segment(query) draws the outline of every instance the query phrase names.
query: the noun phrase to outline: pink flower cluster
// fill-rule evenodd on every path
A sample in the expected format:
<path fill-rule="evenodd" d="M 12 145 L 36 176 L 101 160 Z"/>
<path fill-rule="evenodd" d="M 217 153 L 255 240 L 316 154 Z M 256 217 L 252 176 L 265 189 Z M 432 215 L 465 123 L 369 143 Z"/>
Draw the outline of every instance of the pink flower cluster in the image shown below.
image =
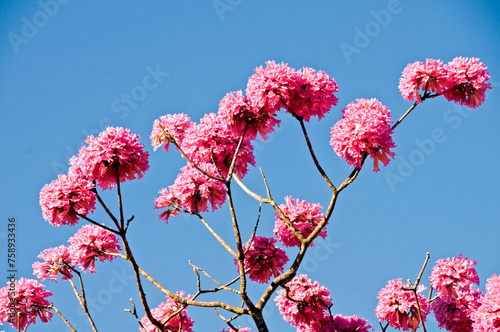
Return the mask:
<path fill-rule="evenodd" d="M 52 314 L 49 310 L 52 303 L 45 299 L 53 294 L 43 289 L 45 286 L 32 279 L 21 278 L 15 281 L 12 280 L 7 283 L 7 286 L 0 289 L 0 324 L 8 322 L 15 328 L 19 327 L 22 331 L 29 325 L 36 323 L 37 316 L 44 323 L 48 322 L 52 318 Z M 12 290 L 15 290 L 15 295 L 12 297 Z M 15 311 L 15 316 L 9 315 Z"/>
<path fill-rule="evenodd" d="M 279 207 L 284 214 L 290 221 L 299 233 L 305 238 L 306 238 L 312 233 L 319 223 L 323 220 L 324 216 L 319 212 L 322 208 L 320 204 L 309 203 L 298 199 L 294 200 L 291 196 L 285 197 L 286 204 L 281 204 Z M 281 217 L 277 211 L 274 232 L 277 238 L 287 247 L 300 246 L 300 242 L 299 240 Z M 325 238 L 327 234 L 326 228 L 323 228 L 317 235 Z M 311 246 L 314 246 L 311 241 Z"/>
<path fill-rule="evenodd" d="M 384 288 L 378 293 L 377 297 L 379 301 L 375 311 L 377 317 L 382 321 L 386 321 L 393 327 L 397 329 L 402 329 L 403 331 L 414 330 L 419 327 L 420 321 L 418 314 L 418 309 L 416 300 L 413 292 L 401 289 L 404 288 L 409 289 L 408 283 L 403 284 L 401 278 L 394 280 L 390 280 L 385 288 Z M 430 309 L 427 301 L 420 293 L 427 288 L 420 286 L 417 290 L 417 295 L 422 315 L 422 319 L 425 321 Z"/>
<path fill-rule="evenodd" d="M 320 323 L 313 329 L 302 330 L 305 332 L 319 332 L 317 331 L 326 332 L 368 332 L 372 325 L 367 322 L 366 320 L 355 315 L 351 316 L 343 316 L 338 314 L 333 316 L 326 314 L 319 320 Z"/>
<path fill-rule="evenodd" d="M 203 212 L 208 210 L 208 202 L 210 202 L 213 211 L 225 202 L 226 189 L 223 182 L 214 179 L 207 176 L 192 166 L 186 166 L 181 168 L 181 172 L 173 184 L 168 189 L 164 188 L 159 191 L 160 197 L 155 200 L 155 208 L 159 209 L 167 207 L 173 208 L 163 212 L 158 216 L 167 222 L 170 215 L 177 216 L 179 210 L 184 210 L 190 213 Z M 217 176 L 216 167 L 212 164 L 201 164 L 200 166 L 204 171 L 213 176 Z"/>
<path fill-rule="evenodd" d="M 470 58 L 457 57 L 446 65 L 443 65 L 441 60 L 427 59 L 425 64 L 419 61 L 407 65 L 402 74 L 399 85 L 399 89 L 406 100 L 410 101 L 416 99 L 419 104 L 422 100 L 419 91 L 423 91 L 424 96 L 429 96 L 432 91 L 437 95 L 444 95 L 448 101 L 453 101 L 471 108 L 476 108 L 481 105 L 485 98 L 485 93 L 487 89 L 491 89 L 491 84 L 486 82 L 490 79 L 490 74 L 486 71 L 487 67 L 476 58 Z"/>
<path fill-rule="evenodd" d="M 72 272 L 72 268 L 74 268 L 73 259 L 70 249 L 64 245 L 58 247 L 46 249 L 37 256 L 44 261 L 42 262 L 36 262 L 33 264 L 34 272 L 33 274 L 43 281 L 48 278 L 56 282 L 59 274 L 61 274 L 63 280 L 71 279 L 73 277 Z"/>
<path fill-rule="evenodd" d="M 139 328 L 139 331 L 144 332 L 166 332 L 171 331 L 194 332 L 191 328 L 195 322 L 187 315 L 187 307 L 185 307 L 181 304 L 167 297 L 167 301 L 162 303 L 156 308 L 151 310 L 152 316 L 158 321 L 164 325 L 163 331 L 160 331 L 145 315 L 141 320 L 143 328 Z M 176 294 L 182 297 L 184 293 L 183 292 L 179 292 Z M 176 315 L 169 319 L 169 317 L 174 314 Z"/>
<path fill-rule="evenodd" d="M 476 270 L 472 267 L 478 263 L 474 260 L 470 260 L 462 255 L 459 255 L 458 258 L 451 258 L 438 260 L 432 270 L 430 281 L 433 288 L 439 292 L 441 296 L 449 295 L 456 296 L 455 291 L 459 289 L 469 288 L 472 283 L 479 284 L 479 279 Z"/>
<path fill-rule="evenodd" d="M 224 329 L 220 332 L 249 332 L 250 330 L 250 328 L 244 328 L 240 327 L 236 329 L 236 330 L 232 328 L 227 329 L 229 330 Z"/>
<path fill-rule="evenodd" d="M 385 167 L 390 161 L 389 157 L 394 157 L 394 153 L 390 149 L 396 147 L 391 136 L 393 132 L 391 126 L 388 124 L 392 122 L 388 108 L 375 99 L 357 99 L 355 103 L 350 103 L 343 111 L 343 117 L 332 127 L 330 144 L 339 157 L 346 160 L 349 165 L 357 168 L 361 168 L 361 164 L 365 155 L 369 155 L 373 159 L 374 171 L 379 171 L 379 167 L 378 162 L 381 161 Z"/>
<path fill-rule="evenodd" d="M 474 332 L 500 332 L 500 275 L 494 275 L 488 279 L 486 286 L 486 294 L 480 298 L 479 302 L 480 304 L 479 308 L 472 314 L 472 318 L 473 322 L 472 327 Z"/>
<path fill-rule="evenodd" d="M 276 239 L 272 238 L 268 238 L 261 236 L 255 236 L 251 245 L 248 249 L 248 243 L 244 245 L 245 256 L 244 263 L 245 270 L 249 269 L 248 274 L 249 278 L 260 283 L 267 283 L 272 276 L 277 277 L 283 272 L 284 266 L 289 260 L 284 250 L 277 247 L 275 247 Z M 238 262 L 235 258 L 235 263 L 238 267 Z"/>
<path fill-rule="evenodd" d="M 163 150 L 168 151 L 169 144 L 175 141 L 178 145 L 181 143 L 184 137 L 184 132 L 194 123 L 190 121 L 190 118 L 185 114 L 181 113 L 182 114 L 169 114 L 165 116 L 162 116 L 157 120 L 154 123 L 152 132 L 150 136 L 152 146 L 153 146 L 155 151 L 165 143 Z"/>

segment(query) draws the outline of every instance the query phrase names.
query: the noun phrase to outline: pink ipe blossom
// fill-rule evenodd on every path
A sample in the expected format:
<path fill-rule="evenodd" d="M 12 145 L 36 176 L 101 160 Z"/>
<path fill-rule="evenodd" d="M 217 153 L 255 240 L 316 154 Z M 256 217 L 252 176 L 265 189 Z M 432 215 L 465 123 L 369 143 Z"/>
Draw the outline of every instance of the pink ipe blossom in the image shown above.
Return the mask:
<path fill-rule="evenodd" d="M 372 325 L 368 323 L 365 319 L 361 318 L 356 315 L 350 316 L 343 316 L 339 314 L 334 315 L 333 317 L 329 314 L 325 313 L 324 317 L 319 323 L 320 326 L 311 331 L 332 332 L 368 332 Z"/>
<path fill-rule="evenodd" d="M 267 140 L 267 135 L 274 131 L 275 126 L 280 123 L 275 114 L 272 114 L 266 111 L 264 107 L 259 108 L 252 105 L 248 98 L 243 96 L 241 90 L 229 93 L 220 101 L 218 115 L 224 120 L 232 131 L 235 137 L 241 137 L 245 132 L 245 137 L 249 140 L 255 140 L 258 133 L 263 140 Z"/>
<path fill-rule="evenodd" d="M 183 139 L 185 130 L 190 127 L 193 123 L 187 115 L 183 113 L 179 114 L 170 114 L 162 116 L 158 119 L 154 121 L 152 132 L 150 136 L 152 146 L 153 146 L 155 151 L 164 144 L 163 150 L 168 151 L 170 143 L 176 141 L 178 145 Z"/>
<path fill-rule="evenodd" d="M 377 296 L 379 302 L 375 311 L 377 317 L 382 321 L 386 321 L 391 326 L 397 329 L 401 329 L 404 331 L 417 329 L 420 323 L 420 319 L 418 313 L 418 306 L 413 292 L 405 290 L 401 288 L 409 288 L 408 284 L 402 284 L 401 278 L 388 281 L 387 286 L 380 291 Z M 420 293 L 427 288 L 421 285 L 417 288 L 417 295 L 423 320 L 426 321 L 427 314 L 429 313 L 429 303 Z"/>
<path fill-rule="evenodd" d="M 488 279 L 486 286 L 486 294 L 480 297 L 479 302 L 480 305 L 476 311 L 472 312 L 471 316 L 472 322 L 473 332 L 500 332 L 500 275 L 494 275 Z"/>
<path fill-rule="evenodd" d="M 468 332 L 472 331 L 473 318 L 473 313 L 477 310 L 480 304 L 479 300 L 481 295 L 480 291 L 475 289 L 471 283 L 470 286 L 456 289 L 454 296 L 440 294 L 431 304 L 431 308 L 434 313 L 439 328 L 443 328 L 451 332 Z"/>
<path fill-rule="evenodd" d="M 329 77 L 329 75 L 322 71 L 317 71 L 307 67 L 297 73 L 299 77 L 297 84 L 293 87 L 291 98 L 287 105 L 287 111 L 309 122 L 311 116 L 318 116 L 318 119 L 322 119 L 330 110 L 332 106 L 337 105 L 339 99 L 333 94 L 338 91 L 338 86 L 333 78 Z"/>
<path fill-rule="evenodd" d="M 194 332 L 191 328 L 194 324 L 194 320 L 187 316 L 187 307 L 185 307 L 181 304 L 167 297 L 167 301 L 161 303 L 158 307 L 151 310 L 151 314 L 155 319 L 164 325 L 164 329 L 161 331 L 145 316 L 141 319 L 142 327 L 138 328 L 140 332 L 165 332 L 169 331 L 184 332 Z M 182 292 L 177 292 L 177 295 L 182 297 L 184 293 Z M 179 313 L 167 320 L 171 315 L 178 312 Z M 188 296 L 189 299 L 192 296 Z"/>
<path fill-rule="evenodd" d="M 456 57 L 446 66 L 453 86 L 449 91 L 445 92 L 444 96 L 449 101 L 453 101 L 461 105 L 475 109 L 481 105 L 485 99 L 485 93 L 487 89 L 491 89 L 491 83 L 487 83 L 491 75 L 486 71 L 487 67 L 477 58 L 471 57 L 473 58 Z"/>
<path fill-rule="evenodd" d="M 52 293 L 43 289 L 45 286 L 35 280 L 31 279 L 20 278 L 19 280 L 11 280 L 7 282 L 7 286 L 0 289 L 0 324 L 7 322 L 17 329 L 19 327 L 22 332 L 28 325 L 35 324 L 37 317 L 44 323 L 48 322 L 52 317 L 50 310 L 51 303 L 46 298 L 53 295 Z M 15 316 L 9 315 L 15 311 Z M 15 291 L 15 295 L 12 296 L 13 291 Z"/>
<path fill-rule="evenodd" d="M 357 99 L 355 103 L 350 103 L 343 111 L 343 117 L 332 127 L 330 144 L 339 157 L 346 160 L 349 165 L 357 168 L 361 168 L 364 155 L 369 155 L 373 160 L 374 172 L 379 171 L 379 161 L 381 161 L 385 166 L 389 164 L 390 158 L 395 155 L 390 149 L 396 147 L 391 136 L 393 131 L 389 123 L 392 122 L 389 110 L 376 99 Z"/>
<path fill-rule="evenodd" d="M 40 204 L 43 214 L 44 219 L 54 226 L 69 225 L 74 225 L 78 223 L 79 218 L 78 214 L 86 216 L 89 212 L 93 212 L 95 209 L 96 194 L 91 190 L 95 188 L 91 181 L 71 175 L 59 175 L 57 179 L 46 185 L 41 189 L 39 197 Z"/>
<path fill-rule="evenodd" d="M 319 212 L 322 208 L 320 204 L 308 203 L 304 200 L 294 199 L 290 196 L 285 197 L 286 204 L 282 204 L 278 207 L 290 221 L 301 235 L 306 238 L 310 235 L 317 226 L 323 219 L 324 215 Z M 275 235 L 283 245 L 287 247 L 300 246 L 300 242 L 291 229 L 287 225 L 277 211 L 274 232 Z M 327 229 L 323 228 L 317 235 L 324 238 L 327 236 Z M 313 246 L 312 241 L 310 246 Z"/>
<path fill-rule="evenodd" d="M 244 245 L 243 249 L 246 251 L 244 258 L 244 267 L 246 272 L 249 268 L 248 275 L 251 280 L 261 283 L 267 283 L 272 276 L 277 277 L 283 272 L 284 266 L 289 260 L 284 250 L 277 247 L 275 247 L 276 239 L 274 238 L 269 238 L 262 236 L 255 236 L 251 245 L 248 249 L 248 243 Z M 238 262 L 235 258 L 235 265 L 238 266 Z"/>
<path fill-rule="evenodd" d="M 71 244 L 69 248 L 74 264 L 77 265 L 82 264 L 81 268 L 84 272 L 88 269 L 91 273 L 96 273 L 95 266 L 95 260 L 103 261 L 107 260 L 112 261 L 115 257 L 112 253 L 118 253 L 121 249 L 119 245 L 118 246 L 119 241 L 113 233 L 96 225 L 85 225 L 72 237 L 67 241 Z"/>
<path fill-rule="evenodd" d="M 89 136 L 86 141 L 89 146 L 82 146 L 77 157 L 70 158 L 71 167 L 69 172 L 91 180 L 96 180 L 98 185 L 103 189 L 109 189 L 115 187 L 117 180 L 117 170 L 120 182 L 131 180 L 138 178 L 142 178 L 144 172 L 149 169 L 148 159 L 150 154 L 144 150 L 144 145 L 138 141 L 139 135 L 131 134 L 128 129 L 124 129 L 120 127 L 108 127 L 105 131 L 101 132 L 97 138 L 93 136 Z"/>
<path fill-rule="evenodd" d="M 473 267 L 477 262 L 474 260 L 470 260 L 461 254 L 457 257 L 438 260 L 432 270 L 430 278 L 431 286 L 439 292 L 440 296 L 451 295 L 456 297 L 456 289 L 463 288 L 468 288 L 473 283 L 479 285 L 479 278 L 476 271 Z"/>
<path fill-rule="evenodd" d="M 419 61 L 407 65 L 403 72 L 399 82 L 399 89 L 404 99 L 411 101 L 416 99 L 418 104 L 422 102 L 419 90 L 424 94 L 432 92 L 439 95 L 449 90 L 453 86 L 453 82 L 448 74 L 447 67 L 443 66 L 441 60 L 427 59 L 425 64 Z"/>
<path fill-rule="evenodd" d="M 228 176 L 229 169 L 241 137 L 234 134 L 224 119 L 213 113 L 204 115 L 199 124 L 190 126 L 184 133 L 184 139 L 181 143 L 181 148 L 190 159 L 194 163 L 198 165 L 205 163 L 214 163 L 217 168 L 224 177 Z M 255 165 L 252 145 L 248 139 L 244 139 L 239 149 L 234 168 L 234 172 L 241 178 L 245 176 L 248 170 L 248 164 Z"/>
<path fill-rule="evenodd" d="M 284 289 L 279 290 L 275 300 L 280 312 L 285 320 L 296 327 L 302 328 L 313 325 L 324 316 L 324 311 L 333 304 L 332 303 L 329 290 L 325 286 L 320 286 L 318 282 L 308 279 L 306 275 L 297 275 L 285 285 L 283 287 Z"/>
<path fill-rule="evenodd" d="M 59 274 L 61 274 L 63 280 L 71 279 L 73 277 L 72 273 L 72 269 L 74 266 L 72 262 L 73 260 L 69 248 L 63 245 L 58 247 L 46 249 L 37 256 L 44 261 L 42 262 L 37 261 L 33 265 L 34 272 L 33 274 L 43 281 L 48 278 L 56 282 Z"/>
<path fill-rule="evenodd" d="M 286 63 L 277 64 L 273 61 L 267 61 L 265 69 L 261 66 L 255 69 L 256 74 L 250 77 L 247 84 L 246 94 L 249 101 L 253 106 L 274 117 L 281 108 L 286 108 L 293 96 L 295 90 L 297 90 L 302 82 L 301 76 L 295 69 L 288 67 Z"/>
<path fill-rule="evenodd" d="M 225 202 L 226 196 L 226 190 L 224 182 L 208 177 L 193 166 L 186 166 L 181 168 L 181 172 L 177 177 L 173 185 L 159 191 L 160 197 L 155 200 L 155 209 L 161 209 L 167 207 L 173 208 L 162 213 L 158 216 L 167 222 L 170 215 L 177 216 L 179 210 L 185 210 L 190 213 L 203 212 L 208 211 L 208 203 L 210 202 L 213 211 L 221 206 Z M 212 176 L 217 176 L 217 172 L 215 166 L 211 164 L 200 164 L 199 167 Z"/>

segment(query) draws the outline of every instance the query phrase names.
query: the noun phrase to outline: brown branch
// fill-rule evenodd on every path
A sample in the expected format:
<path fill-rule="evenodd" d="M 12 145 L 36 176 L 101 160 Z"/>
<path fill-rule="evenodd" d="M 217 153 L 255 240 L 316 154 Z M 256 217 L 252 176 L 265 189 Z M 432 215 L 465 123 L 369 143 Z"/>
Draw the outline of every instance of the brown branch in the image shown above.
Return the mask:
<path fill-rule="evenodd" d="M 73 332 L 77 332 L 77 331 L 69 322 L 56 307 L 53 304 L 47 307 L 48 308 L 53 309 L 55 313 L 56 311 L 56 314 L 60 316 L 60 317 L 64 322 L 71 330 Z"/>
<path fill-rule="evenodd" d="M 237 258 L 238 255 L 237 254 L 221 237 L 214 231 L 204 219 L 197 211 L 196 213 L 194 213 L 202 222 L 205 226 L 210 232 L 219 242 L 228 252 L 236 258 Z"/>

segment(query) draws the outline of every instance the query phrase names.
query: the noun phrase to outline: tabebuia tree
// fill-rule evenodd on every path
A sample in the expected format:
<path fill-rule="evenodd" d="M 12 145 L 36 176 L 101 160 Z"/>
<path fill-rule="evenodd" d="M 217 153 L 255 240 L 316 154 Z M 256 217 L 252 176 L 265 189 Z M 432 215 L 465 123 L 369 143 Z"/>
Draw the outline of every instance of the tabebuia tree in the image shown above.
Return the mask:
<path fill-rule="evenodd" d="M 139 137 L 126 129 L 110 127 L 96 137 L 90 136 L 77 155 L 71 158 L 69 171 L 43 187 L 40 193 L 40 203 L 44 219 L 55 226 L 84 224 L 65 245 L 44 250 L 33 265 L 34 274 L 40 281 L 61 279 L 70 284 L 93 331 L 99 331 L 89 310 L 81 271 L 95 273 L 97 261 L 125 260 L 129 262 L 134 273 L 138 292 L 129 317 L 142 332 L 204 330 L 187 311 L 193 306 L 212 308 L 228 326 L 221 331 L 269 331 L 262 312 L 266 305 L 276 305 L 285 320 L 301 332 L 312 331 L 337 332 L 382 330 L 392 328 L 405 331 L 426 330 L 425 323 L 429 314 L 433 313 L 440 327 L 453 332 L 471 331 L 482 332 L 500 331 L 500 276 L 494 275 L 488 279 L 485 295 L 474 287 L 479 284 L 474 260 L 461 256 L 438 260 L 432 270 L 428 289 L 420 282 L 429 259 L 429 253 L 416 280 L 392 279 L 378 294 L 378 304 L 374 310 L 380 321 L 371 323 L 358 316 L 342 316 L 333 310 L 333 300 L 328 289 L 306 275 L 297 272 L 315 238 L 328 236 L 327 227 L 340 194 L 356 179 L 368 158 L 372 160 L 375 173 L 388 164 L 395 155 L 392 134 L 409 113 L 426 100 L 442 96 L 448 100 L 472 108 L 478 108 L 485 99 L 485 93 L 491 86 L 486 66 L 476 58 L 457 57 L 447 64 L 433 59 L 409 64 L 402 73 L 399 86 L 402 96 L 413 104 L 399 120 L 393 122 L 389 108 L 376 99 L 358 99 L 345 106 L 342 118 L 332 126 L 330 144 L 337 155 L 354 169 L 344 181 L 330 179 L 316 156 L 307 131 L 308 122 L 315 116 L 320 120 L 337 105 L 339 88 L 334 79 L 324 72 L 308 68 L 296 70 L 283 63 L 267 62 L 250 77 L 245 91 L 230 92 L 220 101 L 218 113 L 207 114 L 196 123 L 185 114 L 167 114 L 152 122 L 151 143 L 155 150 L 174 148 L 187 161 L 172 185 L 159 191 L 155 204 L 161 221 L 167 223 L 180 214 L 188 214 L 200 221 L 234 260 L 234 279 L 217 280 L 202 267 L 192 266 L 198 282 L 187 296 L 184 291 L 174 291 L 151 276 L 132 251 L 127 235 L 134 216 L 124 216 L 120 183 L 140 179 L 149 168 L 149 155 Z M 254 192 L 244 183 L 250 167 L 255 167 L 253 144 L 259 135 L 265 141 L 280 123 L 277 115 L 281 110 L 298 122 L 311 158 L 311 166 L 319 172 L 331 192 L 327 206 L 290 196 L 274 200 L 262 169 L 262 192 Z M 72 331 L 77 331 L 50 300 L 51 293 L 37 280 L 22 278 L 15 281 L 15 293 L 5 287 L 0 290 L 0 320 L 26 332 L 31 323 L 50 321 L 54 313 L 60 316 Z M 274 209 L 274 233 L 267 234 L 259 229 L 260 210 L 251 234 L 243 233 L 235 207 L 233 187 L 239 186 L 257 205 L 268 204 Z M 217 234 L 206 216 L 227 204 L 234 237 L 230 242 Z M 208 291 L 201 286 L 204 278 L 218 285 L 209 292 L 230 292 L 242 298 L 234 303 L 204 300 L 204 296 Z M 149 301 L 143 287 L 149 282 L 165 295 L 165 300 L 159 304 Z M 112 211 L 101 196 L 105 190 L 116 190 L 118 201 L 117 211 Z M 248 286 L 251 281 L 265 285 L 262 294 L 249 294 Z M 255 327 L 240 326 L 238 318 L 247 314 L 255 323 Z M 94 220 L 91 213 L 102 207 L 109 220 Z M 290 257 L 282 247 L 294 249 Z"/>

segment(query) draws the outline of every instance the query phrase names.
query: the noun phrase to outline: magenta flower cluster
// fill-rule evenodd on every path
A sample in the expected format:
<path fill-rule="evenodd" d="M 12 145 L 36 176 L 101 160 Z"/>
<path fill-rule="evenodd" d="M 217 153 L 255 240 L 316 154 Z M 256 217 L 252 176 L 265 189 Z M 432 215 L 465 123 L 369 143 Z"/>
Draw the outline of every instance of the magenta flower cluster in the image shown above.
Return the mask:
<path fill-rule="evenodd" d="M 164 330 L 160 331 L 145 315 L 141 320 L 142 327 L 138 331 L 145 332 L 165 332 L 169 331 L 188 332 L 193 332 L 191 327 L 194 325 L 194 321 L 187 315 L 187 309 L 188 308 L 168 297 L 167 296 L 167 301 L 162 303 L 157 307 L 151 310 L 152 316 L 158 321 L 164 325 Z M 178 292 L 177 295 L 182 297 L 185 294 L 182 292 Z M 179 314 L 173 315 L 178 312 Z"/>

